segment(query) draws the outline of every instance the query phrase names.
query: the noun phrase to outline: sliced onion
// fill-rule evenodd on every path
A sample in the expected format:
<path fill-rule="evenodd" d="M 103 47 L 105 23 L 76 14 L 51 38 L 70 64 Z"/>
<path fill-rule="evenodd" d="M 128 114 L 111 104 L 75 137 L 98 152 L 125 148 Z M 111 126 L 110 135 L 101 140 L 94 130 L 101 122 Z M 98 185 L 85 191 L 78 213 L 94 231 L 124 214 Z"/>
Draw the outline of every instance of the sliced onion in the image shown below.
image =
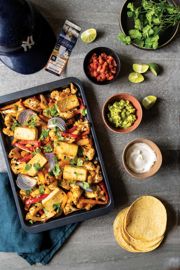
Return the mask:
<path fill-rule="evenodd" d="M 25 109 L 27 110 L 23 110 L 19 115 L 18 118 L 18 122 L 22 125 L 29 120 L 30 120 L 30 119 L 33 115 L 36 116 L 36 113 L 29 109 Z"/>
<path fill-rule="evenodd" d="M 16 181 L 17 186 L 21 189 L 25 190 L 29 190 L 33 188 L 36 184 L 37 183 L 36 179 L 33 178 L 26 175 L 20 174 L 19 174 Z"/>
<path fill-rule="evenodd" d="M 52 171 L 54 169 L 56 161 L 55 163 L 55 157 L 54 153 L 45 153 L 45 155 L 48 161 L 49 167 L 49 171 Z"/>
<path fill-rule="evenodd" d="M 77 181 L 76 184 L 77 185 L 79 186 L 84 190 L 88 192 L 93 192 L 93 191 L 89 186 L 87 187 L 84 185 L 85 183 L 81 181 Z"/>
<path fill-rule="evenodd" d="M 64 120 L 62 118 L 58 117 L 54 117 L 48 120 L 48 128 L 52 128 L 57 127 L 62 131 L 65 131 L 66 129 L 66 124 Z"/>

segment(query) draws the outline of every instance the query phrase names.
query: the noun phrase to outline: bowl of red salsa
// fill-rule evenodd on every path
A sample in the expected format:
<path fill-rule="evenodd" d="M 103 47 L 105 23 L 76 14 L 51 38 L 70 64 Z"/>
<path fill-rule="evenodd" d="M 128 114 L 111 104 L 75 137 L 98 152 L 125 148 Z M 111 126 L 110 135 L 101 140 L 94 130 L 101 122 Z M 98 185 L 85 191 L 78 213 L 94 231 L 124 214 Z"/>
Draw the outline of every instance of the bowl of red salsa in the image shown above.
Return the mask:
<path fill-rule="evenodd" d="M 89 80 L 96 84 L 103 85 L 108 84 L 116 80 L 120 72 L 120 67 L 121 65 L 119 57 L 116 52 L 115 53 L 112 49 L 105 47 L 97 47 L 90 51 L 89 51 L 84 60 L 84 71 Z"/>

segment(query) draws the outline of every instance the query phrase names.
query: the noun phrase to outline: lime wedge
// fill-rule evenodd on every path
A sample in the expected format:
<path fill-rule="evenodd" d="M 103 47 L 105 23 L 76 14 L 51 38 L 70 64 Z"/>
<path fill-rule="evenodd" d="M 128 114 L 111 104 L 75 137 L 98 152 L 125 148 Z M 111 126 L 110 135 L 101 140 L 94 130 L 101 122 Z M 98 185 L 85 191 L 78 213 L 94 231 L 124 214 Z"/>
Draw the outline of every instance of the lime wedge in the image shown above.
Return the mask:
<path fill-rule="evenodd" d="M 130 82 L 135 83 L 140 83 L 144 81 L 144 76 L 142 74 L 135 72 L 131 72 L 133 73 L 130 73 L 128 78 Z"/>
<path fill-rule="evenodd" d="M 160 68 L 159 68 L 158 64 L 154 63 L 150 63 L 149 66 L 150 69 L 152 73 L 156 76 L 158 76 L 159 72 L 160 72 Z"/>
<path fill-rule="evenodd" d="M 90 43 L 94 41 L 96 39 L 97 33 L 96 29 L 92 28 L 90 29 L 88 29 L 81 34 L 81 40 L 85 43 Z"/>
<path fill-rule="evenodd" d="M 133 64 L 133 69 L 134 71 L 139 73 L 143 73 L 147 72 L 148 68 L 149 70 L 149 65 L 145 64 Z"/>
<path fill-rule="evenodd" d="M 155 96 L 146 96 L 142 101 L 142 103 L 145 109 L 149 109 L 153 107 L 153 106 L 156 102 L 157 101 L 157 97 Z"/>

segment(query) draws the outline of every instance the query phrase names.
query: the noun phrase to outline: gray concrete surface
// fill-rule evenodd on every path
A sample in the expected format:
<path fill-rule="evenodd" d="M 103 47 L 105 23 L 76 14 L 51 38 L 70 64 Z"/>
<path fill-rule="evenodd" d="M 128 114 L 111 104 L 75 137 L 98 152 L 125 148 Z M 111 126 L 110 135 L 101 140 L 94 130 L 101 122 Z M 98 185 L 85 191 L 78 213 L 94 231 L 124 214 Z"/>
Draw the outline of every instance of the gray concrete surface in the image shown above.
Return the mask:
<path fill-rule="evenodd" d="M 180 99 L 180 46 L 179 37 L 168 46 L 163 49 L 150 52 L 140 50 L 131 46 L 127 47 L 119 43 L 116 37 L 119 31 L 118 17 L 123 1 L 115 0 L 90 0 L 32 0 L 47 18 L 57 34 L 66 17 L 80 25 L 83 30 L 94 26 L 99 34 L 97 40 L 89 45 L 85 45 L 79 40 L 72 54 L 65 73 L 61 78 L 71 76 L 79 77 L 83 82 L 93 116 L 97 133 L 107 169 L 116 204 L 115 210 L 105 216 L 84 222 L 76 231 L 54 258 L 48 266 L 30 266 L 21 258 L 15 254 L 7 253 L 0 253 L 0 270 L 40 269 L 44 270 L 50 268 L 56 270 L 117 270 L 157 270 L 180 269 L 180 222 L 179 218 L 180 202 L 180 173 L 179 164 L 180 160 L 179 119 L 180 113 L 179 109 Z M 146 254 L 132 254 L 125 251 L 116 245 L 113 237 L 112 224 L 117 212 L 142 194 L 151 194 L 159 197 L 165 202 L 168 212 L 168 227 L 166 239 L 156 251 Z M 101 112 L 103 104 L 108 97 L 118 92 L 130 92 L 141 100 L 145 96 L 152 94 L 158 96 L 159 102 L 150 112 L 144 112 L 143 122 L 138 129 L 131 134 L 123 135 L 114 134 L 107 130 L 102 121 Z M 163 154 L 163 166 L 156 176 L 146 181 L 137 181 L 126 174 L 122 166 L 121 159 L 122 150 L 129 141 L 139 137 L 150 138 L 160 146 Z M 90 49 L 102 45 L 115 49 L 120 55 L 122 62 L 122 69 L 119 79 L 114 83 L 108 86 L 97 86 L 90 83 L 84 75 L 82 65 L 84 57 Z M 17 74 L 0 63 L 0 95 L 13 92 L 49 82 L 60 79 L 59 78 L 43 70 L 33 75 L 25 76 Z M 133 62 L 156 62 L 162 66 L 164 72 L 156 78 L 148 72 L 147 79 L 141 84 L 137 85 L 129 83 L 127 77 Z M 0 149 L 0 167 L 1 171 L 7 170 Z"/>

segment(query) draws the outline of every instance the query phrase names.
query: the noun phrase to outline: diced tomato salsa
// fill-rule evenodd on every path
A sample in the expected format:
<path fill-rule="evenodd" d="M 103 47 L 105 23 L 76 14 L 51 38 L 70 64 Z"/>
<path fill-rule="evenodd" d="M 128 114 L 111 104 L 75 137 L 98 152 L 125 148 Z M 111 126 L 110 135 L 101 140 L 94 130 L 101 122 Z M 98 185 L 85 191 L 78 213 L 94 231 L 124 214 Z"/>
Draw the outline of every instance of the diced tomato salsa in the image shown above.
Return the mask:
<path fill-rule="evenodd" d="M 90 59 L 88 67 L 89 75 L 94 78 L 98 81 L 100 81 L 113 80 L 116 74 L 117 70 L 117 64 L 115 60 L 111 55 L 107 55 L 106 53 L 102 53 L 98 56 L 95 52 Z"/>

